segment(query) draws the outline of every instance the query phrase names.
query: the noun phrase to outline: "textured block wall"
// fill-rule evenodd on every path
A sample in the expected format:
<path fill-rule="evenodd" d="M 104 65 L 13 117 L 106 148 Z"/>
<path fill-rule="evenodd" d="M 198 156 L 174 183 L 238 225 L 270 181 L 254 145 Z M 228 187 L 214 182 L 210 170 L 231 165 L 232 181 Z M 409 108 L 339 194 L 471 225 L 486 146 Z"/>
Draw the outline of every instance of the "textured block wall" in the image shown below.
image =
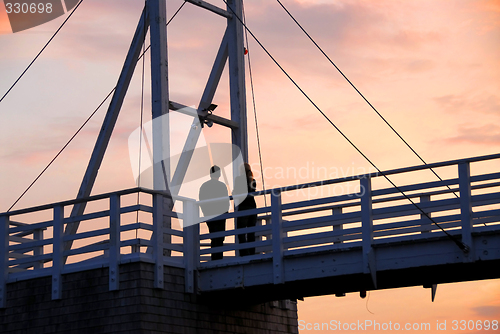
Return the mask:
<path fill-rule="evenodd" d="M 120 289 L 116 291 L 109 291 L 108 280 L 108 269 L 104 268 L 63 275 L 63 291 L 61 300 L 51 300 L 51 277 L 46 277 L 7 284 L 7 307 L 0 310 L 0 333 L 93 333 L 229 333 L 298 333 L 297 312 L 296 303 L 287 301 L 275 302 L 248 306 L 243 304 L 236 306 L 217 306 L 199 303 L 194 295 L 184 293 L 184 269 L 165 266 L 164 282 L 165 290 L 153 289 L 153 264 L 138 262 L 120 266 Z"/>

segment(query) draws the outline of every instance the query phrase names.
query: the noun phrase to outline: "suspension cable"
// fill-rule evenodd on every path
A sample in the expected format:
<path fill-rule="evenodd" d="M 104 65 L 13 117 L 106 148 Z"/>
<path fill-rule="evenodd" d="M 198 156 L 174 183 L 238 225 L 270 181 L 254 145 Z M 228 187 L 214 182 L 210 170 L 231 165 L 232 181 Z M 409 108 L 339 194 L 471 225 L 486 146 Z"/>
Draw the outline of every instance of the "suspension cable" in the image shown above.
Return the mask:
<path fill-rule="evenodd" d="M 58 33 L 63 27 L 83 1 L 84 0 L 80 0 L 79 2 L 74 8 L 69 15 L 63 22 L 44 46 L 35 57 L 21 74 L 2 97 L 0 100 L 1 103 L 4 99 L 10 92 L 14 87 L 20 80 L 38 58 L 41 54 L 51 42 Z"/>
<path fill-rule="evenodd" d="M 276 0 L 284 10 L 290 17 L 309 39 L 335 68 L 343 77 L 372 109 L 403 142 L 426 166 L 427 163 L 416 151 L 398 132 L 383 116 L 373 105 L 360 91 L 352 82 L 343 72 L 331 59 L 326 53 L 319 45 L 295 18 L 290 12 L 283 4 L 280 0 Z M 430 168 L 430 170 L 440 181 L 444 180 L 433 170 L 435 169 Z M 452 192 L 456 198 L 460 198 L 453 190 Z M 450 185 L 445 186 L 451 191 Z"/>
<path fill-rule="evenodd" d="M 31 183 L 16 200 L 10 207 L 7 211 L 8 212 L 14 207 L 31 188 L 60 155 L 73 140 L 84 127 L 97 112 L 101 107 L 115 91 L 117 87 L 114 87 L 92 113 L 75 133 L 67 142 L 48 164 Z M 185 0 L 183 3 L 170 19 L 167 23 L 167 26 L 174 18 L 179 12 L 185 4 Z M 137 62 L 142 58 L 149 49 L 150 44 L 142 53 L 138 58 Z M 81 0 L 71 13 L 72 14 L 81 3 L 84 0 Z M 70 18 L 68 17 L 65 22 Z M 8 92 L 3 96 L 5 97 Z M 58 30 L 60 30 L 61 26 Z M 19 81 L 19 79 L 15 82 Z M 15 84 L 11 88 L 12 88 Z"/>
<path fill-rule="evenodd" d="M 85 121 L 80 127 L 67 142 L 62 148 L 49 163 L 27 188 L 17 199 L 10 207 L 7 211 L 8 213 L 18 202 L 27 192 L 35 183 L 42 175 L 52 164 L 59 156 L 64 150 L 71 142 L 80 132 L 84 127 L 97 112 L 106 101 L 112 94 L 116 89 L 115 87 L 105 98 L 99 105 Z"/>
<path fill-rule="evenodd" d="M 249 46 L 248 34 L 245 29 L 245 38 L 248 61 L 249 74 L 251 87 L 251 92 L 253 105 L 254 117 L 255 121 L 256 135 L 258 150 L 260 166 L 261 174 L 262 186 L 264 191 L 266 190 L 264 177 L 262 157 L 261 151 L 260 138 L 258 124 L 255 96 L 254 88 L 252 71 L 250 55 Z M 246 25 L 246 17 L 244 8 L 244 4 L 242 8 L 243 16 L 243 20 Z M 264 203 L 267 208 L 267 200 L 265 195 L 264 197 Z"/>
<path fill-rule="evenodd" d="M 223 0 L 232 13 L 259 45 L 263 50 L 303 95 L 317 110 L 346 140 L 357 152 L 361 155 L 397 190 L 414 206 L 426 217 L 442 231 L 449 238 L 465 253 L 469 253 L 469 247 L 459 240 L 458 240 L 441 227 L 432 217 L 422 209 L 409 197 L 386 175 L 346 136 L 338 126 L 334 124 L 331 120 L 313 100 L 309 96 L 288 73 L 271 54 L 244 23 L 232 8 L 228 5 L 226 0 Z"/>

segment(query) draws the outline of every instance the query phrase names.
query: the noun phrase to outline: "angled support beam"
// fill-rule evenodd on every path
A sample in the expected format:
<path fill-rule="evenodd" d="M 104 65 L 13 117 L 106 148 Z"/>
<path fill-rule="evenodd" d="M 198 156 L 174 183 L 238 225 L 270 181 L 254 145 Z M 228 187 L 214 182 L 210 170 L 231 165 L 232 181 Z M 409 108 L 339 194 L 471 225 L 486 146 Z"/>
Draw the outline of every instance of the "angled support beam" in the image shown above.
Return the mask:
<path fill-rule="evenodd" d="M 199 110 L 203 110 L 209 107 L 212 102 L 222 74 L 228 58 L 228 46 L 227 37 L 228 33 L 227 29 L 226 29 L 219 48 L 210 74 L 201 99 L 198 108 Z"/>
<path fill-rule="evenodd" d="M 200 116 L 207 112 L 199 111 L 205 109 L 211 104 L 217 88 L 228 57 L 227 28 L 222 40 L 215 60 L 199 105 L 198 111 L 193 110 L 193 113 L 197 111 Z M 191 127 L 177 166 L 172 179 L 172 184 L 175 186 L 179 185 L 183 182 L 187 169 L 200 135 L 202 131 L 198 118 L 195 118 Z M 238 123 L 213 115 L 208 115 L 207 119 L 211 120 L 215 123 L 227 126 L 233 129 L 238 128 Z M 177 104 L 171 102 L 171 106 L 179 110 L 186 106 L 184 106 Z M 187 108 L 182 110 L 188 111 L 190 109 Z"/>
<path fill-rule="evenodd" d="M 185 1 L 197 6 L 208 10 L 214 13 L 224 17 L 227 18 L 231 18 L 232 16 L 230 13 L 218 7 L 204 1 L 200 0 L 185 0 Z"/>
<path fill-rule="evenodd" d="M 137 63 L 149 24 L 149 18 L 147 10 L 143 10 L 140 20 L 137 27 L 123 67 L 113 96 L 107 112 L 97 140 L 92 153 L 91 158 L 86 171 L 76 199 L 89 197 L 101 164 L 124 99 Z M 71 217 L 82 215 L 85 209 L 86 203 L 81 203 L 74 206 L 71 213 Z M 79 222 L 68 224 L 65 231 L 64 235 L 75 234 L 78 229 Z M 72 241 L 64 242 L 64 250 L 71 250 Z"/>

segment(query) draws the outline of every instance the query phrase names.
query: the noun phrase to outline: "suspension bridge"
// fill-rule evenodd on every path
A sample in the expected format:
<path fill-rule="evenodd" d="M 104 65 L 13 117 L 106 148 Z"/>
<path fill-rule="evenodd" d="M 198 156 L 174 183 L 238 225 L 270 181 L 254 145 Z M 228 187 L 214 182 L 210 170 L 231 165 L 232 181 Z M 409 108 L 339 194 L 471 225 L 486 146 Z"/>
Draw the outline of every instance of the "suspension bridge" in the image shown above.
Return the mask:
<path fill-rule="evenodd" d="M 75 282 L 98 280 L 96 296 L 105 295 L 115 302 L 129 298 L 125 294 L 109 295 L 141 286 L 143 299 L 134 305 L 155 305 L 159 314 L 170 315 L 181 304 L 192 313 L 219 312 L 217 325 L 226 310 L 222 305 L 254 305 L 282 300 L 281 305 L 266 309 L 267 314 L 281 312 L 282 322 L 274 324 L 279 332 L 296 332 L 296 310 L 290 301 L 310 296 L 346 293 L 414 286 L 429 287 L 435 294 L 436 284 L 499 278 L 500 256 L 500 173 L 498 167 L 499 154 L 426 164 L 416 166 L 384 171 L 378 169 L 299 87 L 282 67 L 283 71 L 326 119 L 376 168 L 377 172 L 259 191 L 252 194 L 263 206 L 250 210 L 228 212 L 219 217 L 227 222 L 225 231 L 208 233 L 200 229 L 202 201 L 169 192 L 168 184 L 181 184 L 201 132 L 200 126 L 192 126 L 176 170 L 172 171 L 164 164 L 155 164 L 153 169 L 155 190 L 137 187 L 93 196 L 91 191 L 137 61 L 145 54 L 144 41 L 149 26 L 151 39 L 152 93 L 153 118 L 185 106 L 169 100 L 167 82 L 165 1 L 148 0 L 140 19 L 107 113 L 76 199 L 0 213 L 0 304 L 4 332 L 14 331 L 22 324 L 16 323 L 14 305 L 29 297 L 22 294 L 33 290 L 22 282 L 40 282 L 40 299 L 31 302 L 42 310 L 45 303 L 70 300 L 75 294 L 84 300 L 84 295 Z M 277 62 L 245 25 L 241 0 L 227 1 L 227 8 L 223 9 L 200 0 L 185 1 L 226 18 L 228 24 L 202 97 L 194 118 L 203 125 L 214 124 L 230 128 L 233 142 L 239 149 L 244 161 L 248 161 L 244 64 L 244 34 L 248 31 L 279 66 Z M 232 119 L 216 116 L 210 108 L 223 70 L 229 58 Z M 204 328 L 217 329 L 198 315 L 179 313 L 172 317 L 197 322 L 192 327 L 181 320 L 177 325 L 169 320 L 139 320 L 133 324 L 161 324 L 195 331 Z M 153 129 L 153 156 L 168 148 L 168 128 Z M 413 182 L 399 186 L 393 183 L 392 176 L 418 181 L 418 174 L 431 171 L 437 177 L 435 181 Z M 287 194 L 320 189 L 315 199 L 287 200 Z M 257 215 L 257 226 L 236 229 L 236 218 Z M 57 314 L 49 315 L 71 330 L 72 320 L 60 320 L 65 311 L 61 306 Z M 238 234 L 256 234 L 255 242 L 238 244 Z M 331 196 L 331 187 L 345 185 L 354 190 Z M 246 309 L 245 314 L 230 314 L 234 319 L 251 318 L 256 309 Z M 210 239 L 225 237 L 224 246 L 210 248 Z M 219 331 L 244 332 L 246 326 L 224 327 Z M 443 178 L 438 176 L 441 169 L 452 170 L 455 177 Z M 255 247 L 255 255 L 239 256 L 239 250 Z M 96 323 L 106 323 L 111 331 L 116 328 L 103 314 Z M 129 306 L 121 315 L 132 314 L 134 302 L 127 299 Z M 224 253 L 223 259 L 212 260 L 212 253 Z M 138 279 L 145 272 L 147 284 L 142 286 Z M 144 311 L 152 319 L 156 311 Z M 211 304 L 222 308 L 213 312 Z M 84 314 L 84 309 L 71 314 Z M 167 300 L 178 302 L 169 306 Z"/>

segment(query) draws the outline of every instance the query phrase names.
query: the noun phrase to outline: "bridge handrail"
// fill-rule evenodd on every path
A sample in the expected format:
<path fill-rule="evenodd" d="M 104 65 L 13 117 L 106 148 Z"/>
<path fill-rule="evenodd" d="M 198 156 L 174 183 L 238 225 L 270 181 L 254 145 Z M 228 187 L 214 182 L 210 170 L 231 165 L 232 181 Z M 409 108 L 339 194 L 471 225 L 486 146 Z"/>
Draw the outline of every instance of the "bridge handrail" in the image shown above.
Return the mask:
<path fill-rule="evenodd" d="M 204 240 L 214 237 L 230 236 L 247 233 L 255 233 L 265 237 L 266 242 L 257 240 L 250 245 L 226 244 L 222 247 L 202 250 L 201 255 L 223 251 L 235 251 L 247 247 L 267 246 L 266 251 L 261 256 L 267 258 L 277 249 L 281 254 L 271 256 L 279 266 L 283 254 L 295 254 L 319 250 L 348 248 L 361 245 L 366 253 L 375 244 L 395 241 L 419 239 L 429 237 L 444 236 L 439 227 L 435 225 L 413 204 L 398 204 L 398 201 L 414 198 L 420 199 L 415 203 L 428 214 L 436 212 L 438 216 L 432 218 L 451 235 L 460 235 L 466 244 L 473 231 L 485 231 L 493 227 L 479 225 L 489 223 L 499 224 L 500 218 L 500 210 L 491 210 L 484 205 L 500 204 L 500 193 L 496 190 L 500 185 L 500 172 L 470 176 L 469 163 L 499 159 L 500 154 L 490 155 L 390 170 L 380 173 L 371 173 L 266 190 L 252 193 L 253 196 L 263 196 L 271 194 L 271 199 L 280 198 L 283 192 L 356 180 L 371 185 L 371 178 L 429 169 L 438 167 L 457 166 L 459 173 L 458 177 L 437 181 L 419 183 L 400 187 L 408 197 L 401 195 L 386 196 L 400 191 L 393 187 L 371 190 L 367 196 L 361 192 L 285 204 L 279 203 L 253 210 L 221 215 L 221 219 L 234 218 L 259 213 L 258 219 L 267 221 L 266 228 L 256 227 L 236 229 L 229 231 L 201 234 L 200 239 Z M 200 262 L 200 268 L 221 267 L 227 263 L 244 263 L 261 257 L 257 255 L 239 258 L 235 257 L 216 261 Z M 341 212 L 324 216 L 287 221 L 281 217 L 291 217 L 303 214 L 315 214 L 320 211 L 346 209 L 344 208 L 359 207 L 357 211 Z M 464 209 L 484 206 L 479 211 L 470 213 L 471 227 L 464 226 Z M 324 228 L 333 226 L 334 231 L 312 232 L 313 228 Z M 303 230 L 308 234 L 287 236 L 290 232 L 294 233 Z M 268 240 L 278 240 L 279 246 L 269 245 Z M 379 205 L 386 203 L 386 207 L 372 209 L 372 205 Z M 441 199 L 430 200 L 431 195 L 438 199 L 441 195 L 449 195 Z M 472 190 L 482 190 L 477 194 L 469 195 Z M 353 225 L 346 230 L 341 227 L 347 224 Z M 449 210 L 457 210 L 463 213 L 456 214 Z M 449 185 L 449 189 L 435 189 Z M 276 232 L 275 221 L 280 225 Z M 400 219 L 392 224 L 390 219 Z M 279 212 L 279 218 L 275 219 L 275 213 Z M 332 246 L 320 246 L 326 242 Z M 334 205 L 325 205 L 333 202 L 339 203 Z M 421 216 L 417 220 L 411 216 Z M 283 232 L 283 237 L 276 239 Z M 300 248 L 305 246 L 314 248 Z M 365 262 L 370 260 L 364 257 Z M 387 207 L 392 202 L 393 206 Z"/>
<path fill-rule="evenodd" d="M 153 195 L 157 194 L 166 197 L 171 197 L 167 192 L 163 191 L 159 191 L 146 188 L 138 187 L 117 191 L 105 193 L 77 199 L 68 200 L 36 206 L 17 210 L 13 211 L 4 212 L 0 213 L 0 217 L 3 216 L 8 216 L 24 214 L 39 211 L 45 210 L 52 209 L 57 206 L 67 206 L 87 202 L 95 201 L 104 199 L 108 198 L 112 195 L 116 195 L 121 196 L 130 194 L 140 192 Z M 184 199 L 183 197 L 176 196 L 176 198 Z M 185 199 L 190 200 L 186 198 Z"/>
<path fill-rule="evenodd" d="M 251 195 L 257 196 L 260 195 L 271 194 L 277 191 L 283 192 L 313 187 L 328 185 L 350 181 L 358 180 L 364 178 L 369 178 L 384 176 L 423 170 L 434 168 L 456 165 L 463 163 L 467 163 L 491 160 L 496 159 L 500 159 L 500 152 L 499 154 L 495 154 L 447 161 L 401 168 L 384 171 L 380 173 L 376 172 L 356 175 L 332 179 L 307 183 L 290 186 L 271 189 L 251 193 Z"/>
<path fill-rule="evenodd" d="M 283 187 L 280 187 L 253 192 L 248 194 L 250 196 L 257 196 L 273 194 L 277 192 L 284 192 L 334 184 L 351 181 L 355 181 L 364 178 L 369 178 L 380 177 L 410 172 L 455 165 L 463 163 L 467 163 L 491 160 L 500 159 L 500 152 L 499 154 L 495 154 L 469 158 L 453 160 L 422 165 L 401 168 L 378 172 L 361 174 L 332 179 L 325 180 L 306 183 Z M 432 183 L 443 185 L 447 185 L 447 182 L 452 183 L 459 180 L 458 179 L 452 179 L 440 181 L 433 181 Z M 196 203 L 201 204 L 215 202 L 223 198 L 214 198 L 198 201 Z M 391 192 L 399 192 L 396 188 L 385 188 Z M 229 200 L 233 200 L 233 196 L 229 196 Z M 193 200 L 188 198 L 182 198 L 185 200 Z M 404 189 L 405 186 L 399 187 Z M 495 175 L 498 173 L 494 173 L 491 175 Z M 436 185 L 437 188 L 440 185 Z"/>
<path fill-rule="evenodd" d="M 157 264 L 167 264 L 184 267 L 182 256 L 171 255 L 171 251 L 183 254 L 184 250 L 182 243 L 171 243 L 172 236 L 183 239 L 183 232 L 164 225 L 164 216 L 179 218 L 181 216 L 163 208 L 164 192 L 140 188 L 135 188 L 96 195 L 85 198 L 48 204 L 25 209 L 2 213 L 0 217 L 0 288 L 0 308 L 5 307 L 5 283 L 12 281 L 53 275 L 53 299 L 59 299 L 61 290 L 61 273 L 66 272 L 69 267 L 76 271 L 80 265 L 83 270 L 105 266 L 109 267 L 110 277 L 110 290 L 116 290 L 118 286 L 118 278 L 119 264 L 123 261 L 145 260 Z M 97 206 L 77 217 L 65 217 L 64 208 L 79 203 L 88 203 L 101 200 Z M 120 200 L 124 196 L 137 193 L 150 193 L 153 206 L 140 203 L 131 205 L 125 203 L 131 199 Z M 65 223 L 82 222 L 91 229 L 74 234 L 65 235 L 64 231 Z M 163 286 L 163 265 L 154 265 L 159 268 L 155 274 L 155 285 Z M 142 215 L 135 223 L 129 223 L 132 212 L 143 212 L 148 215 Z M 80 241 L 80 245 L 74 244 L 70 250 L 63 250 L 64 244 Z M 75 263 L 66 264 L 67 257 L 73 257 Z M 47 220 L 45 214 L 52 212 L 52 219 Z M 144 236 L 137 235 L 133 238 L 134 229 Z M 149 247 L 153 252 L 142 252 Z M 29 221 L 34 223 L 21 222 L 25 219 Z M 126 249 L 122 247 L 130 247 L 130 253 Z M 121 236 L 122 232 L 129 233 Z M 150 237 L 143 238 L 149 233 Z"/>
<path fill-rule="evenodd" d="M 472 207 L 500 204 L 500 194 L 497 190 L 471 195 L 470 190 L 486 189 L 500 186 L 500 172 L 471 176 L 468 163 L 500 159 L 500 154 L 491 155 L 390 170 L 380 173 L 371 173 L 254 192 L 253 196 L 271 195 L 271 206 L 223 214 L 220 218 L 231 219 L 257 214 L 259 221 L 266 221 L 265 225 L 205 234 L 199 233 L 200 211 L 199 205 L 205 202 L 178 196 L 172 197 L 185 205 L 181 213 L 163 210 L 163 198 L 170 196 L 165 192 L 142 188 L 135 188 L 91 196 L 86 198 L 57 202 L 0 214 L 0 226 L 5 225 L 0 231 L 0 245 L 8 250 L 0 259 L 0 268 L 22 269 L 31 263 L 53 261 L 53 266 L 49 268 L 30 266 L 34 269 L 24 276 L 11 273 L 0 277 L 0 291 L 11 274 L 17 278 L 33 277 L 37 274 L 59 276 L 65 269 L 62 259 L 67 256 L 98 251 L 110 252 L 107 259 L 97 259 L 100 265 L 108 265 L 116 273 L 119 256 L 128 257 L 120 252 L 121 247 L 150 247 L 154 253 L 137 253 L 141 260 L 162 263 L 164 258 L 163 250 L 182 253 L 182 264 L 190 274 L 186 278 L 186 286 L 194 292 L 194 271 L 198 268 L 205 268 L 250 260 L 272 258 L 277 283 L 283 280 L 282 270 L 283 256 L 321 250 L 362 246 L 364 266 L 370 261 L 368 254 L 374 245 L 387 242 L 385 238 L 393 237 L 398 240 L 440 236 L 432 231 L 439 229 L 409 204 L 398 203 L 404 196 L 379 197 L 399 192 L 393 188 L 371 190 L 371 178 L 455 165 L 459 166 L 459 177 L 442 181 L 425 182 L 401 187 L 409 190 L 408 197 L 420 199 L 420 205 L 427 213 L 444 212 L 444 216 L 434 217 L 435 221 L 454 234 L 461 235 L 466 244 L 473 231 L 491 230 L 491 226 L 479 229 L 479 224 L 500 222 L 500 210 L 488 209 L 472 213 Z M 369 191 L 284 204 L 280 203 L 282 192 L 357 180 Z M 70 222 L 108 218 L 111 226 L 69 236 L 63 235 L 61 228 Z M 100 200 L 109 200 L 109 210 L 95 210 L 77 217 L 64 217 L 63 207 Z M 255 233 L 257 241 L 246 244 L 227 244 L 218 248 L 205 248 L 199 241 L 219 237 L 233 236 L 237 241 L 237 234 Z M 11 217 L 45 210 L 54 210 L 54 219 L 27 225 L 17 221 L 10 223 Z M 232 258 L 211 262 L 208 255 L 218 251 L 235 252 L 248 247 L 254 247 L 262 253 L 242 258 Z M 120 215 L 136 211 L 146 212 L 152 216 L 153 224 L 136 223 L 121 226 Z M 138 192 L 149 194 L 153 197 L 153 205 L 122 205 L 118 198 Z M 60 250 L 62 244 L 70 241 L 109 234 L 109 240 L 100 241 L 69 251 Z M 150 239 L 137 239 L 121 240 L 120 233 L 138 228 L 153 232 Z M 191 226 L 180 231 L 160 225 L 164 216 L 174 217 L 182 220 L 185 227 Z M 312 214 L 332 209 L 331 215 L 291 220 L 282 219 L 303 214 Z M 174 244 L 159 237 L 160 233 L 182 238 L 184 244 Z M 449 197 L 430 201 L 431 196 L 463 192 L 465 197 Z M 53 228 L 54 238 L 43 238 L 43 229 Z M 50 244 L 54 247 L 52 254 L 43 253 L 43 247 Z M 379 208 L 371 206 L 392 202 L 394 206 Z M 333 227 L 333 231 L 312 231 L 326 226 Z M 155 284 L 161 281 L 162 274 L 158 271 L 155 275 Z M 342 208 L 360 208 L 343 213 Z M 452 185 L 451 189 L 429 189 Z M 464 217 L 470 217 L 470 227 L 465 222 Z M 382 222 L 395 218 L 401 219 L 396 222 Z M 32 249 L 33 255 L 27 253 L 26 249 Z M 431 233 L 426 236 L 415 233 Z M 463 213 L 471 210 L 470 216 Z M 2 303 L 2 297 L 0 293 L 0 308 Z M 476 184 L 481 181 L 492 182 Z M 419 215 L 418 219 L 410 218 Z"/>

